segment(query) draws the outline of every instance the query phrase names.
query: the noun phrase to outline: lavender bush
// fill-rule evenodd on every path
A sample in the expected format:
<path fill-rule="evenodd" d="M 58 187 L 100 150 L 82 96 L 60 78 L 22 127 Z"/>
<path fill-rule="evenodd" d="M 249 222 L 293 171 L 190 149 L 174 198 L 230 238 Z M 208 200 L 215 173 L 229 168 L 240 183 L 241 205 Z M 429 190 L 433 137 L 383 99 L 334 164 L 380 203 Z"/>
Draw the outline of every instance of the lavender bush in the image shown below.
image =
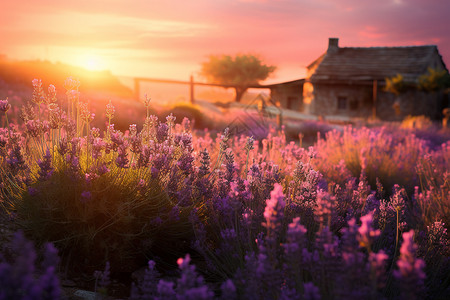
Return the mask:
<path fill-rule="evenodd" d="M 8 124 L 0 132 L 1 204 L 5 213 L 17 213 L 17 221 L 27 235 L 39 243 L 53 242 L 62 255 L 62 259 L 93 273 L 88 266 L 106 270 L 97 273 L 98 288 L 106 295 L 110 277 L 119 272 L 130 272 L 149 262 L 144 277 L 132 286 L 131 299 L 381 299 L 444 298 L 450 295 L 450 246 L 448 234 L 450 196 L 448 175 L 450 151 L 449 141 L 438 148 L 429 148 L 426 142 L 412 134 L 394 135 L 383 129 L 347 128 L 342 132 L 332 131 L 307 150 L 287 141 L 283 131 L 270 130 L 266 138 L 259 141 L 251 137 L 232 135 L 228 129 L 214 137 L 207 130 L 197 135 L 187 118 L 180 122 L 171 114 L 163 122 L 149 113 L 149 99 L 145 103 L 147 111 L 142 128 L 132 124 L 126 132 L 115 129 L 113 122 L 115 111 L 112 103 L 107 104 L 103 129 L 91 126 L 95 117 L 80 100 L 78 90 L 79 82 L 70 78 L 66 83 L 67 102 L 57 103 L 53 87 L 46 95 L 39 80 L 33 81 L 34 90 L 32 102 L 23 109 L 23 125 Z M 6 116 L 11 104 L 3 99 L 0 108 Z M 28 280 L 25 272 L 14 280 L 18 285 Z"/>
<path fill-rule="evenodd" d="M 56 250 L 52 244 L 44 245 L 43 258 L 40 264 L 37 264 L 37 254 L 33 244 L 24 237 L 23 233 L 19 231 L 13 237 L 4 256 L 0 257 L 0 299 L 4 300 L 13 299 L 61 299 L 62 292 L 57 274 L 57 269 L 59 258 Z"/>

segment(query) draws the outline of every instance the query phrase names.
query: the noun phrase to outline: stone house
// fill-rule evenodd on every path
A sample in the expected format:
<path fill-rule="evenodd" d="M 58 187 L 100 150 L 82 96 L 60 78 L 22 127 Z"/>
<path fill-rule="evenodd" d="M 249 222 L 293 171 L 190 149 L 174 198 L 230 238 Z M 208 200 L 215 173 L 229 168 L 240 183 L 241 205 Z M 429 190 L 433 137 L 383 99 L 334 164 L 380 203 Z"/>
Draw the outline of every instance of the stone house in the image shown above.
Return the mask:
<path fill-rule="evenodd" d="M 428 93 L 413 89 L 399 95 L 395 95 L 384 90 L 387 78 L 401 74 L 406 82 L 417 83 L 420 76 L 427 73 L 428 68 L 448 71 L 436 46 L 378 47 L 339 47 L 337 38 L 330 38 L 327 51 L 314 61 L 307 68 L 307 75 L 303 84 L 302 104 L 297 106 L 302 112 L 324 116 L 341 116 L 366 118 L 374 116 L 384 120 L 400 120 L 408 115 L 425 115 L 433 119 L 442 119 L 442 110 L 449 105 L 448 95 L 441 93 Z"/>

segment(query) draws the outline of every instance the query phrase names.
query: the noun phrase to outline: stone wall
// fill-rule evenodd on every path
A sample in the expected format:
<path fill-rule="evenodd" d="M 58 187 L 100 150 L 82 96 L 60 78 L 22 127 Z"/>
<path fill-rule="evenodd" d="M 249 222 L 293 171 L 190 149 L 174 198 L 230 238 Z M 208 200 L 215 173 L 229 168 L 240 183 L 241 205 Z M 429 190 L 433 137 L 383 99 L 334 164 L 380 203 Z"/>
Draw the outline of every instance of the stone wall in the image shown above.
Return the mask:
<path fill-rule="evenodd" d="M 303 111 L 303 84 L 299 83 L 293 83 L 287 84 L 278 85 L 272 88 L 271 89 L 271 97 L 274 102 L 279 102 L 282 108 L 290 109 L 297 111 Z"/>
<path fill-rule="evenodd" d="M 439 120 L 442 119 L 442 109 L 446 106 L 448 101 L 443 93 L 427 93 L 414 90 L 399 95 L 395 95 L 391 93 L 382 92 L 379 96 L 377 108 L 377 114 L 379 118 L 383 120 L 396 121 L 402 120 L 409 115 L 416 116 L 423 115 L 435 120 Z"/>
<path fill-rule="evenodd" d="M 350 85 L 336 84 L 312 84 L 309 82 L 305 82 L 303 90 L 303 98 L 305 105 L 305 112 L 325 117 L 326 115 L 362 118 L 370 118 L 373 114 L 373 86 L 368 84 L 364 85 L 348 84 Z M 448 96 L 441 93 L 427 93 L 416 90 L 412 90 L 397 96 L 391 93 L 384 92 L 379 84 L 377 89 L 376 112 L 377 118 L 388 121 L 399 121 L 410 115 L 416 116 L 421 115 L 425 115 L 431 119 L 440 120 L 442 117 L 442 109 L 449 104 Z"/>
<path fill-rule="evenodd" d="M 321 84 L 315 84 L 307 89 L 306 88 L 307 94 L 304 94 L 304 98 L 308 98 L 308 102 L 310 102 L 310 111 L 312 114 L 325 116 L 328 115 L 354 117 L 361 117 L 366 118 L 371 116 L 373 104 L 372 95 L 372 85 L 343 85 Z"/>

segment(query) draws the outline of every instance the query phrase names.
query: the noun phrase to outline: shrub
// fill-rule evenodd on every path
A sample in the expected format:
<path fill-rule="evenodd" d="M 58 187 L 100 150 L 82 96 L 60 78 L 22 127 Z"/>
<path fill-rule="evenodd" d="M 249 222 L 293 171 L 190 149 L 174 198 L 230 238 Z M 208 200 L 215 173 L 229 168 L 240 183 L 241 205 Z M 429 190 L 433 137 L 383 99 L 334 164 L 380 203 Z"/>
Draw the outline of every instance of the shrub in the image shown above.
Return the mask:
<path fill-rule="evenodd" d="M 332 168 L 340 163 L 342 159 L 346 167 L 354 177 L 359 178 L 363 173 L 366 177 L 372 188 L 376 188 L 376 179 L 378 179 L 389 192 L 396 183 L 405 188 L 411 195 L 418 183 L 418 177 L 416 171 L 417 161 L 429 150 L 424 141 L 416 138 L 414 134 L 408 133 L 400 136 L 388 133 L 384 128 L 376 129 L 346 127 L 342 133 L 335 130 L 328 133 L 324 139 L 320 139 L 315 147 L 318 154 L 318 158 L 315 162 L 317 167 L 325 176 L 333 174 Z M 330 177 L 329 179 L 341 184 L 344 184 L 347 178 L 343 178 L 339 175 L 336 177 Z"/>
<path fill-rule="evenodd" d="M 33 243 L 27 240 L 21 231 L 14 234 L 9 246 L 10 253 L 6 253 L 9 259 L 0 256 L 0 299 L 60 299 L 62 296 L 62 290 L 57 276 L 58 258 L 57 251 L 51 243 L 44 246 L 43 259 L 40 265 L 36 263 L 37 255 Z"/>
<path fill-rule="evenodd" d="M 86 106 L 77 104 L 76 82 L 69 81 L 70 92 L 67 113 L 61 113 L 54 104 L 35 96 L 37 115 L 28 118 L 22 128 L 10 126 L 0 131 L 0 192 L 2 206 L 10 213 L 17 212 L 19 225 L 40 244 L 53 240 L 66 260 L 71 254 L 73 266 L 88 272 L 86 262 L 96 270 L 105 267 L 105 271 L 95 273 L 99 289 L 106 293 L 109 275 L 121 270 L 129 272 L 150 259 L 145 276 L 132 291 L 135 299 L 157 298 L 172 299 L 223 299 L 380 298 L 423 297 L 444 299 L 449 296 L 450 248 L 447 225 L 448 197 L 449 142 L 433 150 L 411 132 L 347 127 L 343 132 L 331 131 L 313 147 L 307 150 L 287 140 L 284 132 L 271 129 L 261 141 L 241 135 L 232 135 L 229 129 L 213 138 L 208 130 L 201 135 L 191 133 L 189 119 L 177 124 L 174 115 L 167 116 L 164 123 L 148 112 L 141 131 L 133 124 L 126 133 L 115 129 L 110 117 L 103 133 L 91 124 L 93 116 Z M 16 283 L 26 279 L 29 272 L 14 279 Z M 413 198 L 411 191 L 415 183 L 420 183 Z M 38 80 L 35 84 L 35 95 L 41 93 Z"/>
<path fill-rule="evenodd" d="M 421 130 L 431 129 L 434 125 L 432 121 L 427 117 L 422 115 L 423 116 L 413 116 L 409 115 L 403 120 L 401 124 L 401 128 L 414 129 L 423 129 Z"/>
<path fill-rule="evenodd" d="M 174 115 L 178 120 L 182 120 L 186 118 L 192 121 L 195 128 L 199 129 L 203 129 L 206 127 L 211 128 L 211 121 L 203 114 L 202 110 L 198 106 L 186 103 L 177 103 L 171 107 L 168 111 Z M 166 113 L 167 116 L 170 113 Z"/>

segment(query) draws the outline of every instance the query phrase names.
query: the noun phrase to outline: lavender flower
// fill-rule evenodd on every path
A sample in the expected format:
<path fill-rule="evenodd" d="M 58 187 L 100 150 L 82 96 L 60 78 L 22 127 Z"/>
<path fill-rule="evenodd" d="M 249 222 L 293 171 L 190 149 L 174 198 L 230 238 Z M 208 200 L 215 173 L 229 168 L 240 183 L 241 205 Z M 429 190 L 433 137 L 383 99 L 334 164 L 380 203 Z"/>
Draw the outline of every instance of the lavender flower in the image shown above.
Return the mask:
<path fill-rule="evenodd" d="M 371 273 L 372 279 L 376 284 L 377 289 L 381 289 L 384 287 L 386 280 L 386 263 L 388 258 L 389 258 L 387 254 L 382 250 L 381 250 L 377 253 L 371 252 L 369 255 L 369 263 L 372 271 Z"/>
<path fill-rule="evenodd" d="M 40 170 L 38 171 L 39 179 L 39 180 L 44 181 L 48 180 L 51 176 L 54 170 L 52 166 L 51 167 L 52 161 L 52 157 L 50 152 L 48 148 L 46 152 L 47 153 L 43 156 L 43 160 L 39 160 L 38 163 Z"/>
<path fill-rule="evenodd" d="M 92 199 L 92 195 L 90 191 L 84 191 L 81 193 L 81 197 L 80 200 L 82 203 L 86 203 L 90 201 Z"/>
<path fill-rule="evenodd" d="M 114 118 L 115 108 L 112 104 L 111 99 L 108 104 L 106 106 L 106 117 L 110 120 Z"/>
<path fill-rule="evenodd" d="M 0 262 L 0 299 L 61 299 L 61 289 L 58 278 L 56 275 L 56 265 L 57 261 L 55 248 L 47 245 L 45 249 L 44 258 L 43 269 L 38 271 L 42 275 L 37 275 L 35 263 L 37 256 L 36 252 L 32 243 L 26 239 L 21 231 L 15 233 L 9 247 L 11 250 L 11 262 L 4 261 Z"/>
<path fill-rule="evenodd" d="M 65 81 L 63 85 L 64 88 L 69 91 L 72 90 L 76 90 L 78 89 L 80 85 L 80 81 L 71 77 L 68 77 Z"/>
<path fill-rule="evenodd" d="M 20 170 L 24 170 L 28 168 L 27 167 L 24 157 L 22 153 L 22 149 L 19 144 L 18 146 L 17 144 L 13 146 L 13 147 L 9 152 L 8 158 L 6 160 L 8 166 L 11 173 L 14 174 L 18 173 Z"/>
<path fill-rule="evenodd" d="M 33 79 L 32 82 L 33 88 L 32 101 L 37 104 L 39 105 L 40 104 L 44 101 L 45 97 L 44 96 L 44 92 L 42 87 L 42 83 L 41 79 Z"/>
<path fill-rule="evenodd" d="M 221 299 L 226 300 L 232 300 L 237 298 L 236 292 L 236 288 L 232 280 L 228 279 L 221 285 Z"/>
<path fill-rule="evenodd" d="M 175 290 L 174 289 L 174 283 L 172 282 L 170 282 L 163 280 L 158 281 L 157 290 L 159 297 L 155 299 L 174 300 L 176 300 L 177 299 Z"/>
<path fill-rule="evenodd" d="M 105 149 L 106 147 L 106 142 L 101 138 L 98 137 L 94 138 L 91 144 L 92 146 L 92 157 L 95 159 L 99 159 L 97 158 L 101 157 L 101 151 Z"/>
<path fill-rule="evenodd" d="M 411 230 L 402 234 L 403 242 L 400 251 L 400 257 L 397 262 L 398 270 L 394 270 L 394 277 L 398 280 L 400 287 L 400 292 L 403 299 L 421 299 L 424 294 L 424 282 L 426 275 L 424 271 L 425 267 L 425 262 L 421 259 L 416 257 L 416 253 L 418 248 L 413 239 L 414 231 Z"/>
<path fill-rule="evenodd" d="M 190 132 L 191 128 L 191 123 L 189 119 L 185 117 L 184 117 L 181 124 L 184 131 L 185 132 Z"/>
<path fill-rule="evenodd" d="M 166 117 L 166 122 L 169 127 L 172 127 L 173 126 L 176 119 L 176 117 L 171 113 L 170 115 Z"/>
<path fill-rule="evenodd" d="M 7 112 L 11 107 L 12 106 L 8 103 L 8 99 L 4 99 L 6 100 L 0 100 L 0 111 L 7 113 Z"/>
<path fill-rule="evenodd" d="M 94 272 L 94 276 L 96 279 L 96 286 L 97 288 L 97 283 L 101 293 L 106 294 L 107 288 L 111 283 L 110 275 L 110 263 L 108 262 L 107 261 L 105 267 L 104 271 L 96 271 Z"/>
<path fill-rule="evenodd" d="M 319 223 L 319 224 L 324 225 L 330 227 L 332 219 L 336 216 L 336 197 L 331 195 L 323 190 L 318 190 L 317 194 L 317 198 L 316 202 L 317 204 L 316 208 L 314 212 L 316 219 Z"/>
<path fill-rule="evenodd" d="M 286 204 L 284 200 L 283 188 L 279 183 L 275 183 L 274 187 L 270 194 L 271 198 L 266 201 L 266 207 L 264 212 L 264 216 L 266 221 L 263 225 L 269 230 L 275 231 L 279 230 L 283 219 L 284 209 Z"/>
<path fill-rule="evenodd" d="M 195 270 L 195 266 L 190 265 L 190 257 L 188 253 L 183 260 L 183 258 L 179 258 L 177 262 L 181 271 L 181 277 L 177 280 L 177 284 L 176 291 L 179 299 L 189 299 L 193 300 L 198 299 L 212 299 L 214 294 L 212 292 L 204 283 L 203 278 L 197 274 Z"/>
<path fill-rule="evenodd" d="M 26 133 L 31 137 L 40 137 L 44 131 L 43 124 L 43 123 L 38 120 L 30 120 L 25 123 L 26 128 Z"/>
<path fill-rule="evenodd" d="M 154 261 L 150 260 L 148 263 L 148 267 L 145 271 L 144 276 L 137 286 L 133 284 L 131 292 L 130 300 L 150 300 L 154 299 L 157 295 L 158 291 L 158 278 L 160 275 L 158 271 L 156 270 L 155 265 L 156 265 Z M 174 295 L 173 285 L 171 288 L 168 288 L 170 294 Z M 160 295 L 164 296 L 169 293 L 165 291 L 160 291 Z"/>
<path fill-rule="evenodd" d="M 201 165 L 199 169 L 199 176 L 202 177 L 209 173 L 210 169 L 210 157 L 208 152 L 206 148 L 200 152 L 200 161 Z"/>
<path fill-rule="evenodd" d="M 308 300 L 320 300 L 321 298 L 319 289 L 311 282 L 307 282 L 309 283 L 304 283 L 303 288 L 304 290 L 303 299 Z"/>
<path fill-rule="evenodd" d="M 118 167 L 123 168 L 128 168 L 128 162 L 129 164 L 127 149 L 125 144 L 121 144 L 118 148 L 118 156 L 116 159 L 116 163 Z"/>
<path fill-rule="evenodd" d="M 288 224 L 287 238 L 287 242 L 282 246 L 285 248 L 286 254 L 291 254 L 296 255 L 302 251 L 300 250 L 306 247 L 307 236 L 306 238 L 307 229 L 304 226 L 300 224 L 300 218 L 298 217 L 293 219 L 292 223 Z"/>
<path fill-rule="evenodd" d="M 446 224 L 440 221 L 437 221 L 433 223 L 432 222 L 431 226 L 427 226 L 428 236 L 428 242 L 431 247 L 434 247 L 438 249 L 438 251 L 445 255 L 449 250 L 450 252 L 450 241 L 448 237 L 447 230 L 444 226 Z"/>
<path fill-rule="evenodd" d="M 157 126 L 156 137 L 158 142 L 160 143 L 164 142 L 167 138 L 169 133 L 169 128 L 167 124 L 165 123 L 160 123 L 158 127 Z"/>
<path fill-rule="evenodd" d="M 380 230 L 374 230 L 372 226 L 373 222 L 373 217 L 372 213 L 370 213 L 366 215 L 361 217 L 361 226 L 358 230 L 358 234 L 357 238 L 359 242 L 361 247 L 364 247 L 370 249 L 371 245 L 372 245 L 374 240 L 381 234 Z"/>

